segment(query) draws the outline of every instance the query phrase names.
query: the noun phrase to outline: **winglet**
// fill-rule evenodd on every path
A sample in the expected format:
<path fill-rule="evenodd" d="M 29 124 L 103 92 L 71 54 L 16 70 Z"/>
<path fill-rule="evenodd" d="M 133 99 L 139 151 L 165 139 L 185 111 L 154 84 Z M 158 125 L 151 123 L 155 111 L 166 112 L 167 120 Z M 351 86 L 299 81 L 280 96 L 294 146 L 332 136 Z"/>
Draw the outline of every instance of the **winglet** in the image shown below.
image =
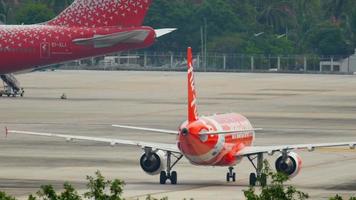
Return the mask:
<path fill-rule="evenodd" d="M 156 37 L 157 38 L 158 38 L 165 35 L 177 30 L 176 28 L 165 28 L 161 29 L 155 29 Z"/>
<path fill-rule="evenodd" d="M 187 55 L 188 71 L 188 119 L 189 123 L 191 123 L 198 120 L 197 108 L 196 103 L 196 96 L 195 83 L 193 65 L 193 60 L 192 49 L 190 46 L 187 51 Z"/>

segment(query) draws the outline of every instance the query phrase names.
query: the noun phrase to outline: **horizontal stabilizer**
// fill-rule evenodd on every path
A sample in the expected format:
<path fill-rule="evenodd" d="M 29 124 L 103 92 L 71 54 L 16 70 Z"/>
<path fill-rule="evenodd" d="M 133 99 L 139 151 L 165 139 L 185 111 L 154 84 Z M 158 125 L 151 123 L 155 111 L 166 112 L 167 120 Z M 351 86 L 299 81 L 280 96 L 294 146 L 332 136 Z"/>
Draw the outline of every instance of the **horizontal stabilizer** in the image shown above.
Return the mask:
<path fill-rule="evenodd" d="M 204 132 L 200 133 L 200 135 L 222 135 L 226 134 L 241 133 L 247 133 L 249 132 L 260 131 L 264 129 L 258 128 L 255 129 L 241 130 L 224 131 L 220 131 Z"/>
<path fill-rule="evenodd" d="M 78 45 L 82 45 L 89 46 L 93 45 L 96 48 L 101 48 L 114 46 L 120 43 L 139 43 L 144 42 L 147 37 L 149 34 L 149 30 L 134 30 L 132 31 L 120 32 L 112 34 L 104 35 L 94 35 L 94 37 L 88 38 L 81 38 L 73 40 L 74 43 Z"/>
<path fill-rule="evenodd" d="M 112 125 L 113 127 L 120 128 L 136 130 L 145 131 L 161 133 L 177 135 L 178 133 L 178 131 L 171 130 L 157 129 L 150 128 L 138 127 L 131 126 L 117 125 Z"/>

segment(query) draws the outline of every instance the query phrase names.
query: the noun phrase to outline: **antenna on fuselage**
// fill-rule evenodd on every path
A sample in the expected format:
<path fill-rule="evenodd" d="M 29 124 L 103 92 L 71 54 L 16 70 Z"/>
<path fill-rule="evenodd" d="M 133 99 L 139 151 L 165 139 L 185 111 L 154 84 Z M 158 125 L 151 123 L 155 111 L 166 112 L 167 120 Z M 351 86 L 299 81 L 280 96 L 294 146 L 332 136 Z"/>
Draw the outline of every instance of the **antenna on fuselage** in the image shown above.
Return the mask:
<path fill-rule="evenodd" d="M 191 123 L 197 121 L 198 119 L 197 104 L 196 106 L 197 101 L 196 100 L 197 96 L 196 95 L 195 82 L 193 64 L 193 59 L 192 48 L 190 47 L 188 47 L 187 52 L 188 75 L 188 118 L 188 122 Z"/>

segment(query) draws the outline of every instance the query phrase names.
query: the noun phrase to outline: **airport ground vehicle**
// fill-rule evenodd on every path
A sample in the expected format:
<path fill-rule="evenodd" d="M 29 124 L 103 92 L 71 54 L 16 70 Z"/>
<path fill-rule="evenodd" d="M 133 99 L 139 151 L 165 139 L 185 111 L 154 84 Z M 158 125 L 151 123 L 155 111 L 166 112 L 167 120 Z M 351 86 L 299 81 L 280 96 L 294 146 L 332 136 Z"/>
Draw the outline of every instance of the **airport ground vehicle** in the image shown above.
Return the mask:
<path fill-rule="evenodd" d="M 5 96 L 11 97 L 10 96 L 14 97 L 19 96 L 23 97 L 24 95 L 24 90 L 20 85 L 16 78 L 11 74 L 6 74 L 8 75 L 0 75 L 0 77 L 3 81 L 3 89 L 0 89 L 0 97 Z"/>
<path fill-rule="evenodd" d="M 14 97 L 19 96 L 23 97 L 24 95 L 24 91 L 22 88 L 20 92 L 15 91 L 10 87 L 5 85 L 3 89 L 1 90 L 0 91 L 0 97 L 4 96 L 11 97 L 11 96 Z"/>

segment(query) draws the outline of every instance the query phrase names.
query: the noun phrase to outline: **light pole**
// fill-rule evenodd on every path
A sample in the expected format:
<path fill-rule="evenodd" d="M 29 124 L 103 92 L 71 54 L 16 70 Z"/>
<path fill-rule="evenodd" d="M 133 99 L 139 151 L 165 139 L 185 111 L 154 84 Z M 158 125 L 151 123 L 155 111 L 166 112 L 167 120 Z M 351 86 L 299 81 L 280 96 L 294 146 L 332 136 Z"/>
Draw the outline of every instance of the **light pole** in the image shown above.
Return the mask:
<path fill-rule="evenodd" d="M 201 26 L 201 48 L 202 66 L 205 72 L 206 70 L 207 72 L 207 35 L 208 37 L 207 30 L 208 30 L 207 27 L 207 20 L 208 19 L 204 18 L 204 26 Z"/>
<path fill-rule="evenodd" d="M 208 19 L 204 18 L 205 33 L 204 37 L 205 39 L 204 43 L 206 44 L 204 46 L 205 50 L 204 48 L 205 58 L 205 64 L 204 66 L 206 67 L 204 68 L 206 72 L 207 70 L 207 38 L 208 34 L 207 33 L 208 29 L 207 24 L 207 20 Z"/>
<path fill-rule="evenodd" d="M 204 48 L 205 50 L 204 43 L 204 30 L 203 26 L 200 27 L 201 35 L 201 60 L 202 68 L 205 69 L 204 62 Z"/>

